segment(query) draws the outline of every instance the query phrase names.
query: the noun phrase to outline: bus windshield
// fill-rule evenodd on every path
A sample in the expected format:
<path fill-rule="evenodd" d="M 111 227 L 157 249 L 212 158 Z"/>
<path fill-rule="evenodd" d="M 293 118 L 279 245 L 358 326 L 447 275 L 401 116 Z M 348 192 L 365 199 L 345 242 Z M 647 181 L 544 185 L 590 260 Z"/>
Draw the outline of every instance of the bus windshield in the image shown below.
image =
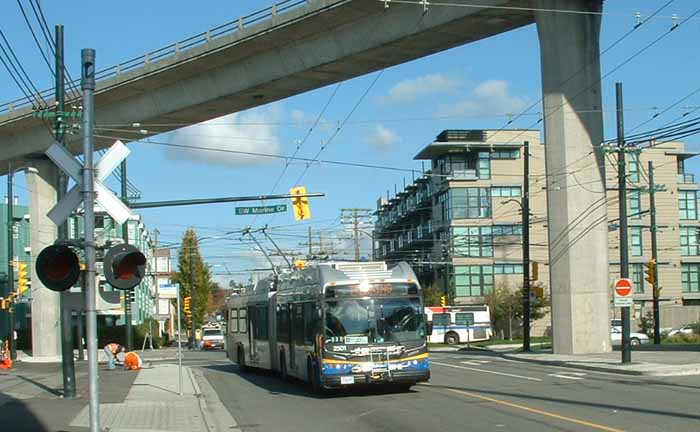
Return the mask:
<path fill-rule="evenodd" d="M 326 341 L 333 343 L 357 344 L 401 342 L 419 340 L 425 338 L 425 330 L 420 298 L 398 298 L 356 299 L 326 301 L 325 326 Z"/>

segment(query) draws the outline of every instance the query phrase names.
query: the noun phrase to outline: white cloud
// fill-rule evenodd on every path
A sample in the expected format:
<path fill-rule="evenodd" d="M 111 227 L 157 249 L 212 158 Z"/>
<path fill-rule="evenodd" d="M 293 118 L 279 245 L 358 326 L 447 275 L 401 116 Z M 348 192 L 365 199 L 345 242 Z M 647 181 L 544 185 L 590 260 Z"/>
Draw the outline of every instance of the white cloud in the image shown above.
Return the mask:
<path fill-rule="evenodd" d="M 329 120 L 322 117 L 316 122 L 318 116 L 316 115 L 309 114 L 299 109 L 294 109 L 289 113 L 293 123 L 297 126 L 304 128 L 306 130 L 311 127 L 316 123 L 315 129 L 322 131 L 327 131 L 331 130 L 334 126 L 333 122 Z"/>
<path fill-rule="evenodd" d="M 509 82 L 501 80 L 488 80 L 482 82 L 473 89 L 470 97 L 453 104 L 440 107 L 436 113 L 436 116 L 463 116 L 486 115 L 516 114 L 526 107 L 527 101 L 523 98 L 510 94 Z"/>
<path fill-rule="evenodd" d="M 226 151 L 215 151 L 192 148 L 174 147 L 169 147 L 166 152 L 167 158 L 175 160 L 183 160 L 208 164 L 234 166 L 249 166 L 273 163 L 279 159 L 244 153 L 257 153 L 282 155 L 282 148 L 275 124 L 277 113 L 276 108 L 266 108 L 231 114 L 178 130 L 168 135 L 170 143 L 184 146 L 221 149 Z"/>
<path fill-rule="evenodd" d="M 426 75 L 411 79 L 402 80 L 390 89 L 387 96 L 382 97 L 381 101 L 385 103 L 408 103 L 415 102 L 419 97 L 432 94 L 444 93 L 449 92 L 455 89 L 461 84 L 460 81 L 453 79 L 443 74 L 436 73 Z"/>
<path fill-rule="evenodd" d="M 400 135 L 380 124 L 377 125 L 371 130 L 369 135 L 365 137 L 365 141 L 373 147 L 381 152 L 386 152 L 390 150 L 401 141 Z"/>

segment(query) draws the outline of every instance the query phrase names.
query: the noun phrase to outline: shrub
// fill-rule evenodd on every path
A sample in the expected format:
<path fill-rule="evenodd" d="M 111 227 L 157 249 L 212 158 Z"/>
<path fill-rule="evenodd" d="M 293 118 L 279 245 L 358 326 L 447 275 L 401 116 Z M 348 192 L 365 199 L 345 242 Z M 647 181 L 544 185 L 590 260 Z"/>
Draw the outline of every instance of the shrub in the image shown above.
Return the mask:
<path fill-rule="evenodd" d="M 679 333 L 672 336 L 667 337 L 664 341 L 666 343 L 687 344 L 690 343 L 700 343 L 700 334 L 696 333 L 692 334 Z"/>

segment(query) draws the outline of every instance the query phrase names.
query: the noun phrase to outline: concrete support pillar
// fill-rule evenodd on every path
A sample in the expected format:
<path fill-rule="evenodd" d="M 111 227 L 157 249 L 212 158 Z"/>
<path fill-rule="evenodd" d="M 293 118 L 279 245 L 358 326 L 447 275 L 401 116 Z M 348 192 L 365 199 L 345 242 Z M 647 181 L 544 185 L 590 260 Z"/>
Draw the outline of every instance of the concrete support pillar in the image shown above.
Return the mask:
<path fill-rule="evenodd" d="M 604 157 L 600 148 L 603 136 L 599 49 L 600 15 L 536 12 L 536 18 L 541 50 L 541 65 L 544 102 L 549 242 L 553 340 L 554 352 L 558 354 L 578 354 L 607 352 L 611 350 L 609 331 L 609 311 L 607 215 L 604 168 Z M 598 12 L 602 11 L 602 0 L 536 0 L 536 7 L 542 9 L 559 9 Z"/>
<path fill-rule="evenodd" d="M 53 243 L 57 237 L 57 227 L 46 215 L 56 202 L 57 196 L 55 187 L 57 174 L 55 165 L 49 159 L 33 161 L 32 165 L 37 169 L 37 173 L 31 172 L 27 174 L 27 183 L 29 191 L 30 223 L 31 265 L 32 270 L 31 287 L 32 300 L 31 304 L 32 326 L 32 354 L 35 359 L 47 361 L 60 361 L 61 357 L 60 332 L 60 294 L 47 289 L 38 278 L 35 271 L 36 257 L 43 248 Z"/>

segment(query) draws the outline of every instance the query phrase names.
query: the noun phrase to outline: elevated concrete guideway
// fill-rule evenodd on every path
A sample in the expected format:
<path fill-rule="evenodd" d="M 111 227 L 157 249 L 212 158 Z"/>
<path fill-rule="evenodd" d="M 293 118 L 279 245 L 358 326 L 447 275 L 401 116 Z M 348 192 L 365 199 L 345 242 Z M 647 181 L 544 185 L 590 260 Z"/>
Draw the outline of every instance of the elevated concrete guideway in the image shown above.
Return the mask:
<path fill-rule="evenodd" d="M 405 62 L 450 48 L 511 30 L 534 22 L 534 12 L 493 8 L 488 6 L 524 6 L 530 2 L 519 0 L 480 0 L 484 7 L 457 7 L 433 6 L 425 14 L 422 5 L 390 3 L 388 8 L 378 0 L 293 0 L 296 7 L 243 28 L 235 27 L 233 32 L 216 37 L 216 30 L 209 33 L 204 44 L 185 50 L 173 46 L 171 55 L 119 74 L 116 67 L 110 68 L 111 76 L 98 82 L 95 100 L 97 124 L 166 123 L 192 124 L 268 103 Z M 38 119 L 31 116 L 32 110 L 30 106 L 0 114 L 0 142 L 3 150 L 0 157 L 0 175 L 5 172 L 8 162 L 41 153 L 53 142 L 46 126 Z M 68 145 L 77 154 L 81 149 L 79 135 L 71 135 Z M 96 149 L 108 146 L 111 141 L 96 139 Z M 164 50 L 152 52 L 150 57 L 163 56 Z M 163 132 L 177 128 L 167 127 L 153 128 Z M 135 140 L 145 136 L 133 134 Z M 97 52 L 98 70 L 101 57 Z M 468 4 L 474 1 L 456 0 Z M 290 5 L 288 0 L 279 5 Z"/>
<path fill-rule="evenodd" d="M 374 0 L 286 0 L 271 8 L 267 21 L 255 14 L 228 31 L 228 24 L 206 33 L 204 43 L 181 51 L 197 39 L 190 38 L 177 45 L 146 54 L 142 66 L 136 68 L 133 60 L 120 67 L 109 68 L 111 75 L 98 82 L 95 104 L 97 125 L 142 123 L 157 124 L 192 124 L 264 104 L 402 63 L 536 22 L 540 41 L 547 171 L 554 174 L 576 169 L 587 180 L 585 188 L 574 179 L 557 177 L 556 185 L 547 178 L 548 228 L 554 350 L 558 355 L 610 352 L 605 178 L 601 166 L 602 121 L 599 51 L 599 33 L 603 0 L 450 0 L 466 7 L 428 5 L 427 12 L 422 4 L 387 3 Z M 0 104 L 0 175 L 6 172 L 9 161 L 27 160 L 39 167 L 39 173 L 29 174 L 29 182 L 38 188 L 31 196 L 30 208 L 49 209 L 55 201 L 50 162 L 36 160 L 53 141 L 44 124 L 31 116 L 31 108 L 18 108 L 4 114 Z M 36 295 L 32 304 L 32 315 L 52 322 L 34 329 L 35 352 L 42 352 L 36 343 L 57 341 L 56 297 Z M 50 221 L 38 209 L 31 222 L 49 232 Z M 33 236 L 32 256 L 51 240 L 42 237 L 35 242 Z M 54 343 L 45 343 L 44 357 L 59 353 Z M 79 150 L 80 136 L 71 135 L 69 145 L 76 154 Z M 114 134 L 136 140 L 146 137 L 136 131 Z M 32 278 L 32 291 L 46 290 L 36 276 Z M 103 149 L 113 141 L 97 139 L 96 146 Z M 166 126 L 148 131 L 166 132 L 178 126 Z"/>

